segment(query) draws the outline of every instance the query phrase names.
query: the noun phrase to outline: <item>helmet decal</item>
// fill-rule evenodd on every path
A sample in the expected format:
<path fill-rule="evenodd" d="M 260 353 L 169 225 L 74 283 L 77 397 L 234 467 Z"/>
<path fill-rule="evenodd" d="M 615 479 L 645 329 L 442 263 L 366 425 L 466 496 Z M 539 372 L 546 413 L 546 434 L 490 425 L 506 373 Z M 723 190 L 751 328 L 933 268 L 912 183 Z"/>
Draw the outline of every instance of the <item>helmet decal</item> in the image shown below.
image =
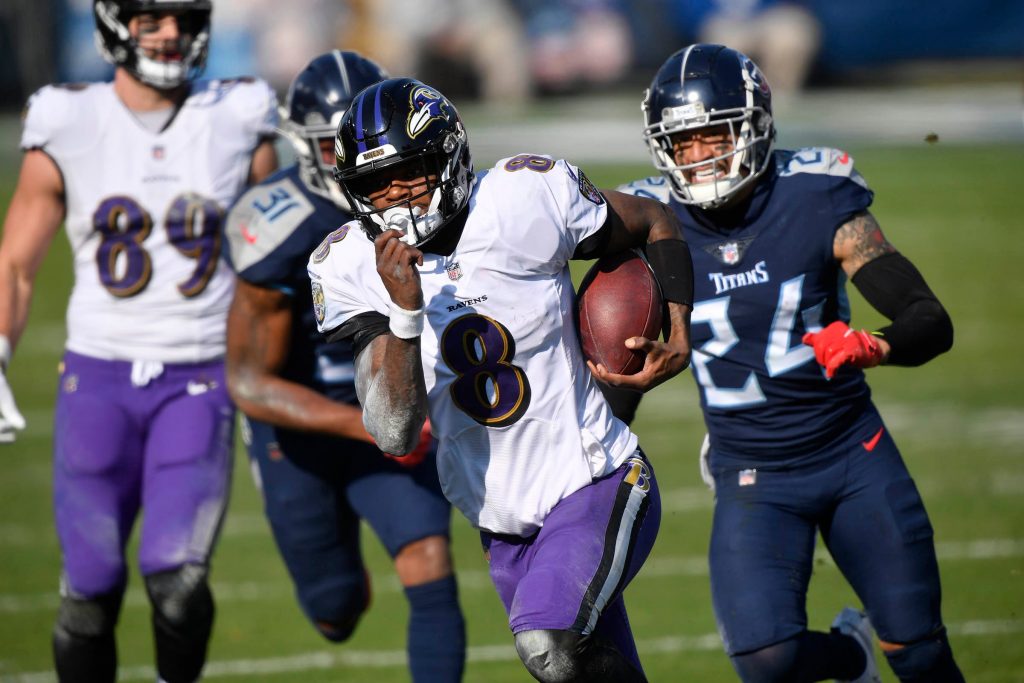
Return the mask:
<path fill-rule="evenodd" d="M 384 120 L 382 105 L 382 90 L 378 88 L 373 93 L 373 122 L 371 126 L 367 126 L 364 117 L 364 111 L 369 89 L 365 90 L 358 96 L 358 100 L 352 105 L 355 110 L 355 120 L 360 126 L 356 139 L 360 156 L 368 150 L 367 138 L 376 137 L 379 145 L 388 145 L 388 139 L 387 132 L 390 122 Z"/>
<path fill-rule="evenodd" d="M 441 118 L 445 115 L 441 110 L 442 98 L 439 93 L 425 86 L 418 86 L 412 89 L 410 96 L 411 110 L 408 117 L 407 126 L 407 132 L 410 138 L 414 138 L 427 128 L 430 122 L 435 119 Z"/>
<path fill-rule="evenodd" d="M 335 177 L 365 232 L 371 239 L 386 229 L 400 229 L 408 243 L 417 245 L 428 241 L 467 207 L 475 178 L 467 135 L 454 105 L 438 90 L 412 78 L 396 78 L 380 82 L 360 92 L 349 108 L 338 130 L 337 167 Z M 397 172 L 407 179 L 424 179 L 415 185 L 416 192 L 392 199 L 380 192 L 391 184 Z"/>

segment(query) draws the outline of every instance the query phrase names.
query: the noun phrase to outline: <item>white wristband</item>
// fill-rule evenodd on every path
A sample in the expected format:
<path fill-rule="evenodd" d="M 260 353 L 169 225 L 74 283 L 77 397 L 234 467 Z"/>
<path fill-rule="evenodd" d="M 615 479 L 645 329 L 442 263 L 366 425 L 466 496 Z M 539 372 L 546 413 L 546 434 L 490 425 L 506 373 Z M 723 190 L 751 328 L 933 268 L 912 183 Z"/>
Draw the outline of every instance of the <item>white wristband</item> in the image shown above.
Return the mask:
<path fill-rule="evenodd" d="M 389 324 L 389 328 L 392 334 L 397 337 L 403 339 L 411 339 L 420 336 L 424 328 L 424 322 L 425 316 L 423 308 L 412 310 L 405 309 L 392 304 L 390 308 Z"/>
<path fill-rule="evenodd" d="M 12 352 L 9 340 L 5 335 L 0 335 L 0 366 L 5 370 L 9 365 L 11 358 L 11 354 Z"/>

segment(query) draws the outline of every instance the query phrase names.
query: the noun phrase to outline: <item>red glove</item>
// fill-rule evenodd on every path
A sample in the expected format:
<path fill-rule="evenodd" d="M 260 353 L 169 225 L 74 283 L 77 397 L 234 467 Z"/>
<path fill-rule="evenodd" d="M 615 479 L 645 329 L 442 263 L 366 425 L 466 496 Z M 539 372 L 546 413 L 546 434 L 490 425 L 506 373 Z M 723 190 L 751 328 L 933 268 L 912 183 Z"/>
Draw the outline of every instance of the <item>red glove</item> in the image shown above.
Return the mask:
<path fill-rule="evenodd" d="M 406 467 L 414 467 L 422 463 L 431 448 L 433 441 L 429 419 L 427 419 L 421 429 L 419 442 L 415 448 L 409 453 L 402 455 L 398 455 L 387 453 L 383 453 L 384 456 L 393 460 Z"/>
<path fill-rule="evenodd" d="M 825 368 L 827 378 L 831 379 L 839 367 L 847 364 L 860 368 L 868 368 L 878 366 L 883 359 L 883 352 L 877 339 L 866 330 L 853 330 L 845 322 L 835 321 L 818 333 L 810 332 L 805 334 L 802 339 L 803 343 L 813 347 L 817 362 Z"/>

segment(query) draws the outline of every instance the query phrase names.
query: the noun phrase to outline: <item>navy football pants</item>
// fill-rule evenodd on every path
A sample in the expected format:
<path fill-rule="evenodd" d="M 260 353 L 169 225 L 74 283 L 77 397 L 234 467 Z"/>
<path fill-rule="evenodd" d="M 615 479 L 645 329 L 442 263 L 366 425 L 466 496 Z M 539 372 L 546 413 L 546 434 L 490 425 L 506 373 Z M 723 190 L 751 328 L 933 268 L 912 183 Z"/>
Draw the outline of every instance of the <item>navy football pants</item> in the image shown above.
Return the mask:
<path fill-rule="evenodd" d="M 300 603 L 311 621 L 329 621 L 365 606 L 366 579 L 360 545 L 360 520 L 365 518 L 392 558 L 407 544 L 434 535 L 449 537 L 450 505 L 441 492 L 433 452 L 418 466 L 407 468 L 384 457 L 372 444 L 279 430 L 259 422 L 249 421 L 252 431 L 249 454 L 259 474 L 266 512 L 279 549 L 295 584 Z M 348 604 L 354 599 L 359 605 Z"/>
<path fill-rule="evenodd" d="M 819 530 L 838 567 L 861 599 L 881 640 L 896 643 L 915 642 L 941 629 L 939 573 L 934 549 L 932 528 L 922 502 L 896 446 L 876 414 L 871 416 L 816 464 L 784 471 L 758 471 L 753 476 L 733 470 L 715 472 L 716 503 L 710 549 L 711 584 L 715 614 L 728 655 L 747 653 L 789 639 L 807 628 L 805 601 L 812 570 L 816 534 Z"/>

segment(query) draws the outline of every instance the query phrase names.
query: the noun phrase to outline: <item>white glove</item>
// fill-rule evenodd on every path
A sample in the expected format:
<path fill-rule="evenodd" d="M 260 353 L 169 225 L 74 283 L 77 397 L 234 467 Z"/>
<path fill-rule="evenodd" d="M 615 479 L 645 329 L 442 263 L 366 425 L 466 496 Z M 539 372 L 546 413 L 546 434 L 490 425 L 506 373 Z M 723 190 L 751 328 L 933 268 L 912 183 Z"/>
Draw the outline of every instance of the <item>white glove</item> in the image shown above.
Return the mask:
<path fill-rule="evenodd" d="M 702 444 L 699 457 L 699 463 L 701 478 L 711 491 L 715 491 L 715 482 L 709 466 L 708 460 L 710 449 L 710 439 L 709 434 L 705 434 Z"/>
<path fill-rule="evenodd" d="M 0 335 L 0 443 L 12 443 L 15 439 L 15 430 L 23 430 L 26 425 L 25 420 L 16 406 L 13 394 L 6 377 L 6 368 L 10 360 L 11 352 L 9 341 L 5 336 Z"/>

